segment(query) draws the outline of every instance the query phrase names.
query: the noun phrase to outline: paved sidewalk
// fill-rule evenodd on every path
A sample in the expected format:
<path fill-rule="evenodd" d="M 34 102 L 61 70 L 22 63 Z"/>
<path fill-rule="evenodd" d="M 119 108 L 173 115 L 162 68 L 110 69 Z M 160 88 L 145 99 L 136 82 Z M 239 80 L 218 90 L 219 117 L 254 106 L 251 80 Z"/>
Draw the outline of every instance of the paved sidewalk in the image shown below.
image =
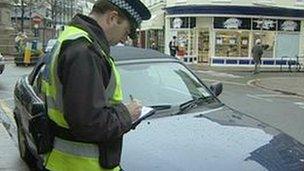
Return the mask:
<path fill-rule="evenodd" d="M 230 76 L 228 81 L 234 81 L 238 82 L 242 80 L 249 83 L 251 85 L 255 86 L 274 91 L 277 91 L 286 94 L 299 96 L 304 97 L 304 72 L 289 72 L 287 68 L 283 68 L 283 72 L 278 68 L 261 68 L 261 73 L 256 75 L 251 74 L 253 68 L 249 67 L 212 67 L 206 64 L 197 64 L 193 65 L 187 65 L 192 69 L 198 71 L 202 71 L 206 74 L 208 74 L 214 77 L 219 77 L 222 79 L 221 75 L 226 75 L 227 80 L 230 73 L 235 77 Z"/>
<path fill-rule="evenodd" d="M 11 138 L 5 128 L 1 123 L 0 125 L 0 169 L 2 171 L 27 171 L 28 169 L 25 163 L 23 162 L 19 156 L 18 147 L 17 149 L 16 145 Z"/>
<path fill-rule="evenodd" d="M 257 86 L 267 89 L 280 92 L 285 94 L 296 95 L 304 97 L 304 75 L 303 73 L 303 77 L 279 77 L 263 78 L 257 79 L 251 82 L 253 83 L 250 84 Z"/>
<path fill-rule="evenodd" d="M 203 63 L 200 63 L 196 64 L 187 64 L 189 67 L 195 70 L 197 70 L 210 71 L 208 70 L 223 72 L 253 72 L 254 70 L 254 65 L 250 66 L 239 66 L 235 67 L 229 66 L 210 66 L 209 64 Z M 286 72 L 290 72 L 288 68 L 288 66 L 283 66 L 282 69 L 278 66 L 276 67 L 265 67 L 261 66 L 260 71 L 263 72 L 281 72 L 279 73 Z M 303 68 L 301 72 L 303 72 L 304 74 L 304 70 Z M 294 72 L 294 68 L 292 68 L 293 73 Z"/>
<path fill-rule="evenodd" d="M 9 55 L 11 56 L 5 55 L 4 57 L 5 61 L 12 62 L 10 61 L 14 61 L 15 56 Z"/>

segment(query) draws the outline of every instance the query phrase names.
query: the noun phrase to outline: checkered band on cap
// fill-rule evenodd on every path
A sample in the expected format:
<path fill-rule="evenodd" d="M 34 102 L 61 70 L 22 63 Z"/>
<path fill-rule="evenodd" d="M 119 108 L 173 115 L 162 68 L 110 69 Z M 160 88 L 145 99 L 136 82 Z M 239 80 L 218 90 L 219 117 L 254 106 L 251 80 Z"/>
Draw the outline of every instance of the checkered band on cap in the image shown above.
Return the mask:
<path fill-rule="evenodd" d="M 136 10 L 130 5 L 125 1 L 123 0 L 110 0 L 108 1 L 114 4 L 120 8 L 121 8 L 127 11 L 135 20 L 138 24 L 140 24 L 142 20 L 140 16 Z"/>

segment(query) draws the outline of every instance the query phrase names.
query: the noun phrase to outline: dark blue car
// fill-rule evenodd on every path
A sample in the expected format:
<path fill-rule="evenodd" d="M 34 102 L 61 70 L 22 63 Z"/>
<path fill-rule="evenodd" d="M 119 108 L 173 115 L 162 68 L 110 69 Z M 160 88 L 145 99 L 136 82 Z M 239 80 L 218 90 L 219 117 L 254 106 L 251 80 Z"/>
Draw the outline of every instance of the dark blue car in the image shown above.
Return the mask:
<path fill-rule="evenodd" d="M 299 171 L 304 169 L 304 146 L 295 139 L 273 127 L 261 122 L 222 103 L 217 97 L 222 92 L 222 86 L 219 82 L 208 87 L 182 63 L 176 58 L 155 51 L 128 47 L 113 47 L 111 51 L 116 61 L 121 74 L 124 99 L 126 103 L 130 94 L 137 99 L 141 100 L 143 104 L 154 108 L 156 113 L 142 121 L 136 128 L 125 135 L 124 140 L 121 167 L 127 171 L 200 171 L 204 170 L 223 171 L 257 171 L 262 170 L 281 171 Z M 43 102 L 38 96 L 32 86 L 39 77 L 39 72 L 34 72 L 29 76 L 24 76 L 17 82 L 15 90 L 15 115 L 19 134 L 19 145 L 21 157 L 30 163 L 43 160 L 37 155 L 33 138 L 28 129 L 28 122 L 36 111 L 43 110 Z M 24 96 L 31 96 L 29 99 Z"/>

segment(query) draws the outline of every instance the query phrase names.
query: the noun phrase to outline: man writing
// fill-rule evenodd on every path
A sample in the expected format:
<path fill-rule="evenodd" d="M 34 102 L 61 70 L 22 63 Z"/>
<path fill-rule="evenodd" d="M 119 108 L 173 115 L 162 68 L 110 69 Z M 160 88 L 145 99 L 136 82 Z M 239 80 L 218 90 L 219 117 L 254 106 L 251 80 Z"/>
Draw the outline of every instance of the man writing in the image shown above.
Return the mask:
<path fill-rule="evenodd" d="M 94 5 L 92 11 L 89 16 L 77 14 L 59 37 L 45 68 L 47 79 L 42 81 L 42 91 L 46 96 L 46 101 L 49 118 L 63 131 L 55 134 L 53 149 L 45 158 L 45 165 L 47 169 L 57 171 L 66 171 L 70 170 L 77 171 L 97 171 L 110 170 L 117 171 L 122 169 L 119 166 L 121 154 L 123 134 L 129 131 L 132 126 L 132 121 L 136 120 L 140 114 L 142 106 L 135 99 L 126 104 L 122 104 L 122 92 L 119 73 L 115 66 L 114 62 L 110 55 L 110 45 L 115 45 L 120 42 L 126 42 L 127 36 L 134 37 L 137 28 L 143 20 L 149 19 L 151 15 L 147 8 L 142 4 L 140 0 L 98 0 Z"/>

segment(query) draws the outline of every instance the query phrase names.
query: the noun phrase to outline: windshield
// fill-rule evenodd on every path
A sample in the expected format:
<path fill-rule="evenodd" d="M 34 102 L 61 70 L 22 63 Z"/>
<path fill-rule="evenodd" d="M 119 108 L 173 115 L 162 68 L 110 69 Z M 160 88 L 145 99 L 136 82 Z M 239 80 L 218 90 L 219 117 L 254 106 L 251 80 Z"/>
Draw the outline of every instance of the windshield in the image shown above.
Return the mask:
<path fill-rule="evenodd" d="M 121 65 L 118 67 L 121 75 L 121 79 L 124 98 L 124 102 L 127 102 L 131 99 L 127 98 L 131 95 L 138 100 L 142 101 L 143 105 L 147 106 L 168 105 L 174 106 L 178 106 L 183 103 L 192 99 L 203 97 L 210 97 L 211 95 L 209 92 L 189 70 L 179 63 L 167 62 L 165 63 L 150 63 Z"/>

